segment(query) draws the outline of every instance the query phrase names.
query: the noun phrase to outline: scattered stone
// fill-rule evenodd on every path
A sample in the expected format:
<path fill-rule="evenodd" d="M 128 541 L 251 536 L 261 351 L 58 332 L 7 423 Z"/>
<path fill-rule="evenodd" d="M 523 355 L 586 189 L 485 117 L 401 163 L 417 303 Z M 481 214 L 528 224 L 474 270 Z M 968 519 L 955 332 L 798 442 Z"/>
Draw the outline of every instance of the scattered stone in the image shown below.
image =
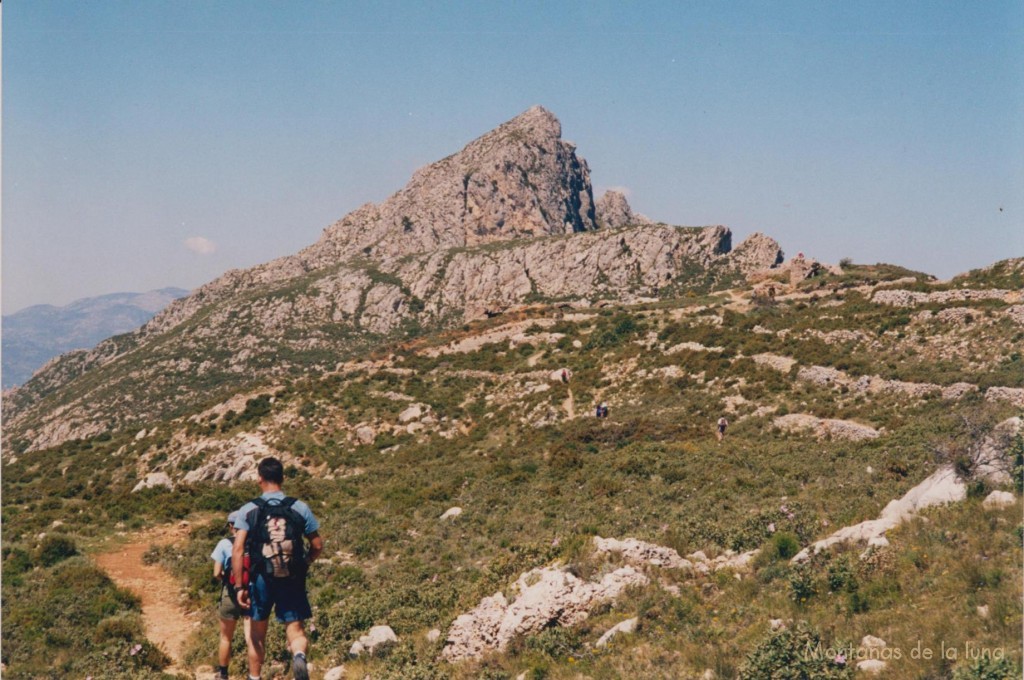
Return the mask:
<path fill-rule="evenodd" d="M 869 650 L 878 649 L 884 649 L 887 645 L 883 639 L 871 635 L 867 635 L 862 638 L 860 645 L 862 647 Z"/>
<path fill-rule="evenodd" d="M 770 630 L 775 631 L 785 630 L 786 626 L 785 622 L 781 619 L 770 619 Z"/>
<path fill-rule="evenodd" d="M 978 616 L 983 619 L 988 619 L 990 614 L 990 610 L 988 605 L 979 605 L 976 609 Z"/>
<path fill-rule="evenodd" d="M 630 634 L 636 631 L 638 622 L 638 618 L 634 617 L 621 622 L 611 628 L 602 635 L 596 643 L 596 647 L 605 647 L 612 638 L 620 634 Z"/>
<path fill-rule="evenodd" d="M 433 643 L 439 640 L 441 635 L 441 631 L 435 628 L 427 632 L 426 637 L 427 641 Z"/>
<path fill-rule="evenodd" d="M 421 408 L 418 404 L 413 404 L 399 414 L 398 419 L 400 423 L 404 424 L 414 420 L 418 419 L 422 416 L 423 412 Z"/>
<path fill-rule="evenodd" d="M 463 511 L 461 507 L 456 506 L 448 509 L 440 516 L 439 520 L 444 520 L 453 519 L 461 515 Z"/>
<path fill-rule="evenodd" d="M 857 662 L 856 666 L 858 670 L 874 675 L 881 673 L 887 666 L 886 662 L 879 659 L 865 659 Z"/>
<path fill-rule="evenodd" d="M 376 432 L 372 427 L 365 425 L 356 428 L 355 433 L 356 438 L 359 443 L 365 445 L 372 444 L 376 438 Z"/>
<path fill-rule="evenodd" d="M 342 680 L 345 676 L 345 668 L 343 665 L 339 665 L 332 668 L 327 671 L 324 676 L 324 680 Z"/>
<path fill-rule="evenodd" d="M 372 656 L 377 649 L 384 645 L 398 642 L 398 638 L 390 626 L 382 625 L 374 626 L 364 635 L 359 638 L 351 647 L 348 654 L 353 657 L 357 657 L 363 654 L 364 652 Z"/>
<path fill-rule="evenodd" d="M 1015 495 L 1009 492 L 996 490 L 991 492 L 984 500 L 982 504 L 985 509 L 999 509 L 1014 505 L 1016 501 Z"/>
<path fill-rule="evenodd" d="M 147 436 L 147 431 L 145 428 L 141 430 L 134 437 L 135 441 L 139 441 L 143 439 Z"/>
<path fill-rule="evenodd" d="M 174 485 L 167 473 L 163 472 L 151 472 L 146 475 L 144 479 L 138 482 L 132 490 L 132 493 L 145 489 L 160 486 L 173 489 Z"/>

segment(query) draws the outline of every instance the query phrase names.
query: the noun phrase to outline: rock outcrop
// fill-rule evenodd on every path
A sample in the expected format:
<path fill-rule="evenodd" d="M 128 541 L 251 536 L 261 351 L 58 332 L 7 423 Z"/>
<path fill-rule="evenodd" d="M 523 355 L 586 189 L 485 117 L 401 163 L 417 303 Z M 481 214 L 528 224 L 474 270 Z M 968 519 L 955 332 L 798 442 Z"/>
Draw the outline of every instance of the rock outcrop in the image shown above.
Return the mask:
<path fill-rule="evenodd" d="M 788 414 L 783 416 L 776 417 L 773 422 L 779 429 L 794 431 L 811 431 L 819 438 L 828 438 L 840 440 L 859 441 L 879 437 L 879 431 L 869 426 L 846 420 L 834 419 L 825 419 L 807 414 Z"/>
<path fill-rule="evenodd" d="M 648 583 L 646 576 L 632 567 L 626 566 L 606 574 L 598 581 L 584 581 L 558 566 L 535 569 L 520 576 L 512 590 L 518 594 L 510 603 L 501 592 L 483 599 L 471 612 L 458 616 L 447 633 L 442 657 L 450 662 L 480 657 L 488 651 L 504 650 L 515 637 L 539 632 L 552 625 L 573 625 L 587 618 L 590 609 L 598 603 L 616 598 L 628 588 Z"/>
<path fill-rule="evenodd" d="M 635 214 L 632 210 L 625 195 L 621 192 L 613 190 L 608 190 L 597 200 L 596 209 L 597 224 L 602 228 L 613 229 L 629 225 L 644 224 L 649 224 L 650 220 L 644 216 Z"/>

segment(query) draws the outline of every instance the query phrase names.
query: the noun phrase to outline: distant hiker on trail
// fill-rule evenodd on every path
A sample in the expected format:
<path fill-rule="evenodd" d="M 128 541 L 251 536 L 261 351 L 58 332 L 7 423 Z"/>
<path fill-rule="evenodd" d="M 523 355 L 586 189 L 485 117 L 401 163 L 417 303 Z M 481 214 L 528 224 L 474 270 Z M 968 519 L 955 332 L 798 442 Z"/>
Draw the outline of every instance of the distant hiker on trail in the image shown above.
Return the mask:
<path fill-rule="evenodd" d="M 250 562 L 250 585 L 238 591 L 238 603 L 252 613 L 248 655 L 250 680 L 259 680 L 266 653 L 265 640 L 271 609 L 275 610 L 276 618 L 285 625 L 289 649 L 293 655 L 293 671 L 295 680 L 309 680 L 306 653 L 308 645 L 303 622 L 312 615 L 304 583 L 308 568 L 323 551 L 323 542 L 318 533 L 319 523 L 305 502 L 285 496 L 281 487 L 283 482 L 283 465 L 275 458 L 265 458 L 258 466 L 259 485 L 263 494 L 239 509 L 234 525 L 237 530 L 232 553 L 232 570 L 237 584 L 243 581 L 243 556 L 248 554 Z M 308 553 L 304 540 L 309 539 Z"/>
<path fill-rule="evenodd" d="M 602 404 L 598 404 L 595 408 L 595 417 L 599 419 L 602 418 Z"/>
<path fill-rule="evenodd" d="M 569 374 L 567 369 L 563 368 L 562 370 L 561 368 L 561 379 L 563 383 L 568 383 L 569 381 Z"/>
<path fill-rule="evenodd" d="M 724 417 L 720 417 L 717 423 L 717 438 L 720 442 L 724 437 L 724 436 L 728 423 L 727 419 L 723 416 Z"/>
<path fill-rule="evenodd" d="M 602 402 L 598 407 L 599 418 L 608 418 L 608 408 L 606 403 Z"/>
<path fill-rule="evenodd" d="M 213 561 L 213 578 L 221 582 L 218 612 L 220 620 L 218 658 L 218 679 L 227 680 L 231 653 L 232 638 L 239 618 L 243 618 L 244 634 L 248 648 L 250 636 L 250 620 L 237 601 L 237 590 L 231 578 L 231 565 L 233 546 L 233 538 L 237 530 L 233 525 L 238 515 L 237 511 L 229 514 L 227 518 L 227 526 L 232 538 L 221 538 L 210 556 Z"/>

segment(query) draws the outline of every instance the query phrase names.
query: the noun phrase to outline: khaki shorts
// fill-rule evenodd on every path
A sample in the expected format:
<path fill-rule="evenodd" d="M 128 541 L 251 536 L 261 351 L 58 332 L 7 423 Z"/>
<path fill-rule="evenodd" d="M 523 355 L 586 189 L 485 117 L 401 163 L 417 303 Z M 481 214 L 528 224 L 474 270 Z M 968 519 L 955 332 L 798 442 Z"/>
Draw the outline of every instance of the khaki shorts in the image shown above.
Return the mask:
<path fill-rule="evenodd" d="M 237 620 L 243 616 L 243 609 L 238 605 L 234 590 L 224 585 L 221 590 L 221 596 L 218 609 L 218 612 L 221 619 L 232 620 Z"/>

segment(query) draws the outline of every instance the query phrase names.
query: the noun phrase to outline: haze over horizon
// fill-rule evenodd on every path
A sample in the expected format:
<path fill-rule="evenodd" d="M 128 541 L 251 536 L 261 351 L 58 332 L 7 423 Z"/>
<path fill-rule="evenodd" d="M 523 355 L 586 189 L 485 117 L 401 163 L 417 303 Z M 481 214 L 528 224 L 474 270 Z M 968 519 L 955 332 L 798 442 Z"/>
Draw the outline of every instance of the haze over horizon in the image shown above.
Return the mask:
<path fill-rule="evenodd" d="M 945 277 L 1008 257 L 1024 256 L 1024 71 L 1017 62 L 1024 46 L 1024 5 L 1010 1 L 968 6 L 915 3 L 689 5 L 598 3 L 552 7 L 538 2 L 500 8 L 458 2 L 425 9 L 400 3 L 251 6 L 240 2 L 123 4 L 55 2 L 7 3 L 3 18 L 3 312 L 119 291 L 198 286 L 225 272 L 291 254 L 316 241 L 325 227 L 365 202 L 379 202 L 403 186 L 417 168 L 444 157 L 536 103 L 552 111 L 591 168 L 596 195 L 611 187 L 625 188 L 634 209 L 656 220 L 683 225 L 727 224 L 737 240 L 759 230 L 778 240 L 789 256 L 801 251 L 827 261 L 890 262 Z"/>

